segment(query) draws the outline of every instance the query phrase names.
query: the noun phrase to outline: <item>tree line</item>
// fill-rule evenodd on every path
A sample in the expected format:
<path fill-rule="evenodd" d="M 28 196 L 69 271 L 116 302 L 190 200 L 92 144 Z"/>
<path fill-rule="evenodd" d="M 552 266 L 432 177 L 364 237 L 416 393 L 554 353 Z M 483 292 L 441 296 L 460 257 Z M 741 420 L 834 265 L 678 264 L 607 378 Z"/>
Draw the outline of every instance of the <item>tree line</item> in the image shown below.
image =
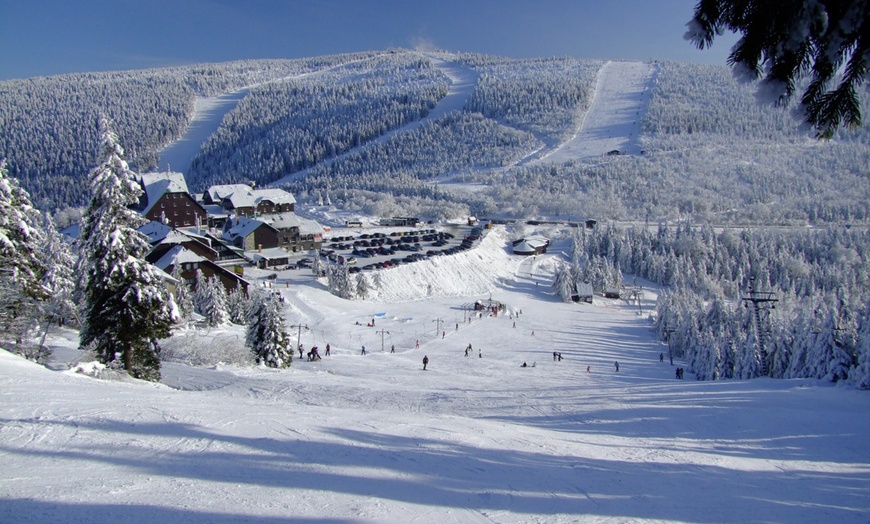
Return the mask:
<path fill-rule="evenodd" d="M 607 259 L 622 272 L 647 279 L 663 287 L 654 314 L 655 329 L 677 354 L 686 358 L 689 370 L 702 380 L 757 377 L 763 374 L 775 378 L 812 378 L 853 383 L 862 388 L 870 388 L 870 283 L 866 263 L 870 254 L 870 233 L 866 229 L 828 228 L 807 230 L 802 228 L 726 229 L 718 231 L 709 226 L 693 226 L 687 222 L 673 227 L 662 224 L 657 227 L 618 227 L 610 223 L 578 238 L 577 247 L 588 259 Z M 773 293 L 777 301 L 760 326 L 755 324 L 751 304 L 745 300 L 751 289 Z M 760 354 L 759 336 L 766 340 L 766 355 Z"/>

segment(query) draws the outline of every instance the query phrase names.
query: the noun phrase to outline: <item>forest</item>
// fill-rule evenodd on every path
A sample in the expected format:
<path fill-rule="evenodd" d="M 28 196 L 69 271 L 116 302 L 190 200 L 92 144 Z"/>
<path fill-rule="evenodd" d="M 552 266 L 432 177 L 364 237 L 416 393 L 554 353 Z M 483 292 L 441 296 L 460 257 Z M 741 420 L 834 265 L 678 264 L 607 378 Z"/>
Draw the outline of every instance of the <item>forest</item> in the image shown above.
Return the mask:
<path fill-rule="evenodd" d="M 142 172 L 155 165 L 158 150 L 180 136 L 192 118 L 195 98 L 249 88 L 250 92 L 226 118 L 195 159 L 187 181 L 195 192 L 215 184 L 253 181 L 262 187 L 293 174 L 286 188 L 303 204 L 332 206 L 373 216 L 417 216 L 434 221 L 470 215 L 499 219 L 598 220 L 603 226 L 578 238 L 573 259 L 557 284 L 565 289 L 582 280 L 601 286 L 623 284 L 623 274 L 646 279 L 665 288 L 653 317 L 657 330 L 700 378 L 805 377 L 854 382 L 862 341 L 868 340 L 870 180 L 870 132 L 865 128 L 842 130 L 830 140 L 817 140 L 790 108 L 760 104 L 753 86 L 738 83 L 724 66 L 659 62 L 648 110 L 641 121 L 643 155 L 602 156 L 559 163 L 521 162 L 529 153 L 559 144 L 575 132 L 594 95 L 596 76 L 603 62 L 562 58 L 514 59 L 481 55 L 389 50 L 294 60 L 251 61 L 111 73 L 93 73 L 0 82 L 0 156 L 5 155 L 8 172 L 30 193 L 35 208 L 69 218 L 86 200 L 84 178 L 96 159 L 98 117 L 111 119 L 134 167 Z M 433 120 L 424 118 L 448 93 L 450 82 L 433 59 L 452 61 L 480 75 L 463 109 Z M 776 295 L 777 304 L 758 327 L 745 301 L 750 285 Z M 863 114 L 870 114 L 870 94 L 864 84 Z M 769 341 L 762 356 L 758 337 Z"/>
<path fill-rule="evenodd" d="M 71 74 L 0 82 L 0 157 L 6 158 L 9 175 L 19 180 L 39 209 L 50 211 L 83 206 L 88 198 L 85 177 L 96 161 L 99 141 L 97 120 L 104 116 L 111 120 L 121 142 L 125 144 L 129 163 L 143 172 L 156 165 L 158 151 L 181 135 L 192 118 L 195 98 L 212 96 L 365 58 L 369 54 L 347 54 L 294 60 L 257 60 L 117 72 Z"/>
<path fill-rule="evenodd" d="M 832 382 L 851 381 L 869 388 L 870 354 L 866 345 L 870 344 L 870 277 L 867 264 L 870 254 L 870 232 L 864 227 L 714 229 L 711 225 L 694 226 L 687 222 L 675 225 L 619 227 L 610 224 L 590 232 L 583 230 L 576 236 L 573 263 L 569 272 L 575 280 L 595 283 L 597 288 L 618 283 L 624 274 L 646 279 L 663 287 L 655 312 L 650 313 L 657 331 L 676 356 L 683 358 L 699 380 L 746 379 L 759 377 L 824 379 Z M 759 320 L 754 318 L 753 292 L 763 292 L 766 302 Z"/>

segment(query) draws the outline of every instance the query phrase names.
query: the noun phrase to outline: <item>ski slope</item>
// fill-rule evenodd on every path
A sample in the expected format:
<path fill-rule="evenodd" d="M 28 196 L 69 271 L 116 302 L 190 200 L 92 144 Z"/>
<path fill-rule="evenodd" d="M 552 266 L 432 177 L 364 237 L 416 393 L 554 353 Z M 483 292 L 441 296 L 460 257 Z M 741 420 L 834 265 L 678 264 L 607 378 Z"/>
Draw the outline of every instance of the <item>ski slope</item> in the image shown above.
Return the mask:
<path fill-rule="evenodd" d="M 167 355 L 189 355 L 164 364 L 162 384 L 100 380 L 70 371 L 51 371 L 0 350 L 0 522 L 87 522 L 164 523 L 295 522 L 349 523 L 790 522 L 866 523 L 870 508 L 870 405 L 864 392 L 810 380 L 769 380 L 706 382 L 674 379 L 674 367 L 658 359 L 668 348 L 654 339 L 646 321 L 656 293 L 647 286 L 641 306 L 597 297 L 594 304 L 565 304 L 552 295 L 552 273 L 568 243 L 556 228 L 539 231 L 554 239 L 549 255 L 521 258 L 508 254 L 508 232 L 496 227 L 473 251 L 382 271 L 382 290 L 367 300 L 345 301 L 329 294 L 305 272 L 281 272 L 272 289 L 286 297 L 286 320 L 294 342 L 298 335 L 305 347 L 331 345 L 333 354 L 319 362 L 296 361 L 285 371 L 219 362 L 213 354 L 243 353 L 244 328 L 181 330 L 163 346 Z M 57 367 L 80 358 L 74 332 L 64 331 L 52 337 Z M 492 299 L 506 304 L 505 314 L 475 316 L 465 305 Z M 420 369 L 424 354 L 430 358 L 428 371 Z M 263 283 L 267 272 L 249 271 Z M 552 352 L 561 352 L 565 360 L 553 361 Z"/>
<path fill-rule="evenodd" d="M 605 155 L 611 151 L 617 151 L 621 154 L 641 154 L 639 139 L 642 130 L 641 122 L 648 106 L 657 68 L 656 64 L 641 62 L 608 61 L 599 71 L 593 98 L 577 132 L 572 138 L 558 147 L 541 155 L 537 162 L 561 162 Z"/>

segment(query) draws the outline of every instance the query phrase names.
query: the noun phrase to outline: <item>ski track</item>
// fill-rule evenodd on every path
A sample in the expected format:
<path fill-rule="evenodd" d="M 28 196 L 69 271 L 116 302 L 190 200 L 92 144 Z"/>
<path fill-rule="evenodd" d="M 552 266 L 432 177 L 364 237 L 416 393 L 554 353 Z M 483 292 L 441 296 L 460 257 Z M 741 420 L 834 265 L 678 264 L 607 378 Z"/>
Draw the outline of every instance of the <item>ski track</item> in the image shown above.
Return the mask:
<path fill-rule="evenodd" d="M 609 61 L 604 64 L 599 72 L 593 97 L 589 107 L 576 134 L 569 140 L 553 150 L 543 152 L 539 157 L 530 159 L 536 162 L 562 162 L 602 156 L 611 151 L 616 150 L 623 154 L 641 154 L 639 138 L 642 131 L 641 122 L 648 106 L 658 66 L 650 63 L 638 62 Z"/>

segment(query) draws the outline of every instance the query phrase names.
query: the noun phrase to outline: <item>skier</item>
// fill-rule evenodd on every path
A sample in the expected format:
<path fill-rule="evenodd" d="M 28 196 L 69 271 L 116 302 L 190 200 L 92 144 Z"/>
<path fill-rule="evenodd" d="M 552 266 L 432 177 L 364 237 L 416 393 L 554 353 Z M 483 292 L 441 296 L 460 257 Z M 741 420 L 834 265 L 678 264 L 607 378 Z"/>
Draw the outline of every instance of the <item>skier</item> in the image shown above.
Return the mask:
<path fill-rule="evenodd" d="M 618 372 L 619 370 L 619 365 L 618 361 L 615 361 L 614 363 L 615 367 L 615 371 Z"/>
<path fill-rule="evenodd" d="M 423 359 L 423 370 L 426 370 L 429 361 L 428 356 L 424 356 Z"/>
<path fill-rule="evenodd" d="M 561 361 L 562 359 L 561 351 L 557 353 L 558 361 Z"/>
<path fill-rule="evenodd" d="M 675 371 L 675 377 L 676 379 L 680 379 L 680 368 L 676 368 Z"/>
<path fill-rule="evenodd" d="M 395 353 L 395 345 L 391 345 L 391 353 Z"/>
<path fill-rule="evenodd" d="M 303 344 L 299 344 L 298 348 L 299 354 L 299 355 L 300 360 L 303 356 L 304 348 L 303 349 Z"/>
<path fill-rule="evenodd" d="M 522 362 L 524 363 L 520 366 L 524 368 L 527 367 L 528 367 L 526 362 Z"/>
<path fill-rule="evenodd" d="M 420 345 L 419 340 L 416 340 L 416 349 L 419 349 L 420 347 Z"/>
<path fill-rule="evenodd" d="M 557 359 L 557 357 L 558 353 L 554 351 L 553 354 L 553 361 L 556 361 Z"/>
<path fill-rule="evenodd" d="M 328 356 L 330 355 L 330 344 L 327 344 L 326 346 L 325 355 Z"/>
<path fill-rule="evenodd" d="M 364 345 L 363 344 L 361 351 L 361 355 L 366 355 L 366 349 Z"/>
<path fill-rule="evenodd" d="M 660 362 L 663 362 L 663 353 L 660 353 Z"/>
<path fill-rule="evenodd" d="M 591 366 L 587 366 L 587 370 L 586 371 L 587 373 L 591 373 Z"/>

